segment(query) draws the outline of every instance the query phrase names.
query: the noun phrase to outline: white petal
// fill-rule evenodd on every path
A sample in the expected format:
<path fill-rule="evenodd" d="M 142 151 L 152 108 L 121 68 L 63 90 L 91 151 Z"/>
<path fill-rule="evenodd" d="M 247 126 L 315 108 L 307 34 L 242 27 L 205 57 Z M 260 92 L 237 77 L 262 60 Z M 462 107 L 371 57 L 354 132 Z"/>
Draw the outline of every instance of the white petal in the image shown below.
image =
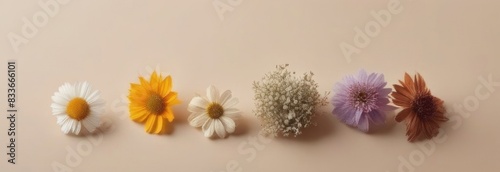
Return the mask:
<path fill-rule="evenodd" d="M 79 97 L 86 99 L 88 95 L 89 94 L 90 94 L 91 87 L 88 82 L 84 82 L 79 86 L 81 86 L 80 89 Z"/>
<path fill-rule="evenodd" d="M 52 96 L 52 98 L 53 102 L 60 105 L 65 106 L 69 103 L 69 101 L 59 96 L 54 96 L 56 95 Z"/>
<path fill-rule="evenodd" d="M 75 134 L 79 135 L 82 127 L 81 121 L 77 121 L 76 124 Z"/>
<path fill-rule="evenodd" d="M 66 96 L 67 99 L 69 99 L 75 96 L 73 93 L 74 88 L 71 84 L 67 83 L 65 83 L 60 87 L 59 88 L 59 94 L 62 95 Z"/>
<path fill-rule="evenodd" d="M 56 103 L 52 103 L 51 106 L 53 108 L 62 109 L 66 109 L 66 106 L 61 105 Z"/>
<path fill-rule="evenodd" d="M 194 114 L 193 114 L 188 117 L 193 119 L 189 121 L 189 124 L 194 127 L 201 127 L 208 119 L 209 121 L 209 117 L 205 114 L 201 114 L 197 116 L 193 117 L 192 116 L 196 115 Z"/>
<path fill-rule="evenodd" d="M 72 129 L 76 126 L 74 126 L 74 122 L 75 120 L 71 118 L 67 118 L 69 119 L 63 124 L 62 128 L 64 133 L 67 134 L 70 132 L 74 133 L 73 132 L 74 129 Z"/>
<path fill-rule="evenodd" d="M 79 82 L 78 81 L 76 89 L 77 88 L 76 92 L 77 96 L 82 98 L 85 99 L 87 98 L 87 94 L 89 93 L 90 87 L 88 83 L 89 82 Z"/>
<path fill-rule="evenodd" d="M 99 116 L 104 113 L 104 109 L 99 107 L 91 107 L 90 109 L 90 113 L 95 115 L 98 116 Z"/>
<path fill-rule="evenodd" d="M 218 91 L 217 88 L 211 85 L 207 88 L 207 96 L 210 102 L 214 102 L 218 103 L 219 101 L 219 96 L 220 96 Z"/>
<path fill-rule="evenodd" d="M 204 109 L 208 107 L 209 103 L 209 102 L 204 99 L 200 97 L 194 97 L 190 102 L 188 106 L 194 106 L 198 108 Z"/>
<path fill-rule="evenodd" d="M 197 116 L 204 114 L 200 112 L 195 112 L 197 113 L 192 113 L 188 116 L 187 121 L 188 119 L 188 122 L 193 120 L 194 118 L 199 117 Z"/>
<path fill-rule="evenodd" d="M 206 109 L 195 106 L 192 106 L 188 105 L 188 111 L 194 113 L 201 113 L 206 111 Z"/>
<path fill-rule="evenodd" d="M 62 124 L 61 129 L 63 133 L 68 134 L 71 129 L 72 119 L 69 119 L 69 118 Z"/>
<path fill-rule="evenodd" d="M 91 103 L 89 103 L 90 106 L 95 107 L 99 109 L 103 109 L 106 102 L 102 99 L 97 99 L 97 100 Z"/>
<path fill-rule="evenodd" d="M 68 118 L 70 118 L 66 115 L 58 115 L 56 116 L 57 120 L 57 124 L 62 126 L 67 120 L 68 122 Z"/>
<path fill-rule="evenodd" d="M 90 108 L 91 112 L 92 113 L 96 115 L 100 115 L 104 113 L 105 111 L 104 105 L 104 101 L 100 102 L 100 100 L 97 101 L 92 104 L 90 104 Z"/>
<path fill-rule="evenodd" d="M 68 83 L 65 83 L 66 87 L 65 85 L 66 89 L 64 94 L 66 94 L 71 98 L 73 98 L 77 96 L 75 89 L 76 89 L 75 86 Z"/>
<path fill-rule="evenodd" d="M 78 121 L 76 120 L 72 120 L 71 123 L 71 131 L 73 134 L 77 134 L 76 131 Z"/>
<path fill-rule="evenodd" d="M 100 96 L 100 92 L 97 90 L 93 92 L 89 95 L 85 97 L 87 98 L 85 98 L 88 103 L 91 104 L 98 100 Z"/>
<path fill-rule="evenodd" d="M 95 115 L 92 114 L 90 115 L 84 119 L 82 121 L 83 127 L 88 131 L 91 133 L 95 131 L 99 126 L 99 117 Z"/>
<path fill-rule="evenodd" d="M 78 82 L 74 84 L 73 95 L 74 93 L 75 97 L 80 97 L 80 92 L 81 84 L 82 83 Z"/>
<path fill-rule="evenodd" d="M 208 120 L 204 123 L 202 127 L 202 131 L 204 132 L 204 136 L 207 137 L 211 137 L 213 135 L 214 131 L 214 126 L 213 119 L 210 119 Z"/>
<path fill-rule="evenodd" d="M 64 100 L 69 102 L 71 99 L 70 95 L 65 93 L 60 92 L 56 92 L 55 94 L 54 92 L 54 96 L 60 97 L 60 98 L 64 99 Z"/>
<path fill-rule="evenodd" d="M 215 129 L 214 129 L 217 134 L 220 138 L 225 138 L 226 132 L 223 125 L 220 120 L 216 119 L 215 118 L 213 123 L 215 123 L 214 126 L 215 124 Z"/>
<path fill-rule="evenodd" d="M 232 94 L 230 90 L 227 90 L 223 92 L 220 98 L 220 104 L 223 105 L 232 97 L 231 93 Z"/>
<path fill-rule="evenodd" d="M 224 104 L 221 105 L 225 108 L 223 109 L 230 108 L 231 108 L 237 104 L 238 104 L 239 100 L 238 102 L 238 99 L 233 97 L 234 98 L 231 98 Z"/>
<path fill-rule="evenodd" d="M 66 112 L 66 108 L 63 107 L 54 103 L 51 105 L 52 109 L 52 114 L 55 115 L 60 115 L 65 113 Z"/>
<path fill-rule="evenodd" d="M 69 129 L 68 133 L 73 133 L 73 131 L 74 125 L 73 127 L 74 123 L 74 119 L 70 118 L 68 118 L 68 121 L 64 124 L 67 125 L 67 129 Z"/>
<path fill-rule="evenodd" d="M 240 111 L 238 109 L 234 108 L 227 108 L 229 109 L 224 109 L 224 116 L 229 117 L 232 119 L 235 119 L 240 117 Z"/>
<path fill-rule="evenodd" d="M 225 130 L 229 133 L 233 133 L 235 130 L 235 126 L 236 128 L 234 120 L 232 120 L 232 119 L 228 117 L 223 116 L 219 118 L 223 124 L 225 128 Z"/>

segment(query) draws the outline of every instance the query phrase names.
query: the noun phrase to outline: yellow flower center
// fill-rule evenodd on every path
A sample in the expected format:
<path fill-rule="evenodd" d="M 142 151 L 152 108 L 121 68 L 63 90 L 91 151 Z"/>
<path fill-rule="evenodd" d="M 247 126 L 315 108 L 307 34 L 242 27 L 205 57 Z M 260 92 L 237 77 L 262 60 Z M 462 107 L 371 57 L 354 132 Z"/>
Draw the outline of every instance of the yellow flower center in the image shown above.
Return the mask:
<path fill-rule="evenodd" d="M 155 93 L 152 93 L 148 99 L 147 102 L 146 106 L 149 111 L 157 115 L 159 115 L 163 113 L 165 109 L 165 105 L 162 97 L 159 95 Z"/>
<path fill-rule="evenodd" d="M 68 115 L 71 118 L 79 121 L 86 118 L 89 114 L 90 112 L 90 108 L 88 104 L 84 99 L 78 97 L 73 99 L 68 103 L 67 107 L 66 112 Z"/>
<path fill-rule="evenodd" d="M 224 110 L 222 106 L 220 104 L 216 103 L 212 103 L 208 106 L 207 111 L 207 113 L 209 117 L 213 119 L 217 119 L 223 115 L 224 114 Z"/>

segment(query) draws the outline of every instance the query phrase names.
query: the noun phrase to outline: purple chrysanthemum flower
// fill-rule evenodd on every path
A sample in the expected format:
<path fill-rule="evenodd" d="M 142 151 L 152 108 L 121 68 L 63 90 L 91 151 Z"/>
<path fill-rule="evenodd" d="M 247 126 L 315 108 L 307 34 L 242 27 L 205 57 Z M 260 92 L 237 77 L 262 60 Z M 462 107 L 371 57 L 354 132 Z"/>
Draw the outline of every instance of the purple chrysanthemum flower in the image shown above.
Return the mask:
<path fill-rule="evenodd" d="M 391 88 L 384 88 L 388 82 L 385 82 L 383 74 L 372 73 L 368 75 L 364 70 L 360 70 L 356 76 L 349 75 L 344 78 L 342 82 L 337 83 L 334 88 L 335 94 L 332 99 L 332 103 L 334 107 L 333 114 L 336 115 L 339 120 L 351 126 L 356 127 L 364 132 L 368 132 L 369 126 L 373 124 L 377 125 L 384 124 L 386 118 L 385 111 L 392 109 L 392 106 L 388 105 L 389 101 L 388 96 L 391 92 Z"/>

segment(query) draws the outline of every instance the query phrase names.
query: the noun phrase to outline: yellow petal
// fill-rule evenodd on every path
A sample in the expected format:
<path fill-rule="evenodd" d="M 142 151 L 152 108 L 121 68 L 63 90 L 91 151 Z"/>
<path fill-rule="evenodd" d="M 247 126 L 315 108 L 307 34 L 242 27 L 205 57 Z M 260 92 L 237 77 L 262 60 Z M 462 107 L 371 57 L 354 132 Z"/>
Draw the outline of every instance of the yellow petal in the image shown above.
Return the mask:
<path fill-rule="evenodd" d="M 163 131 L 165 119 L 163 119 L 160 115 L 156 115 L 156 119 L 157 117 L 156 121 L 157 125 L 156 123 L 156 128 L 154 132 L 156 134 L 158 134 L 162 132 Z"/>
<path fill-rule="evenodd" d="M 149 115 L 146 122 L 145 127 L 145 131 L 149 133 L 153 133 L 156 127 L 156 115 Z"/>
<path fill-rule="evenodd" d="M 149 116 L 147 111 L 141 111 L 137 112 L 130 112 L 130 118 L 134 121 L 142 123 L 147 119 L 148 119 L 148 115 Z"/>
<path fill-rule="evenodd" d="M 150 79 L 150 83 L 152 90 L 152 91 L 157 92 L 158 92 L 158 85 L 160 84 L 158 80 L 158 76 L 156 72 L 157 71 L 154 71 L 151 76 Z"/>
<path fill-rule="evenodd" d="M 173 121 L 175 117 L 171 108 L 169 107 L 168 106 L 165 110 L 165 111 L 162 115 L 162 117 L 166 119 L 170 122 L 171 122 Z"/>
<path fill-rule="evenodd" d="M 169 94 L 172 88 L 172 80 L 171 76 L 168 76 L 162 81 L 161 86 L 162 88 L 160 90 L 160 92 L 159 92 L 161 96 L 165 96 L 165 95 Z"/>
<path fill-rule="evenodd" d="M 144 79 L 143 77 L 139 77 L 141 84 L 142 87 L 147 90 L 151 90 L 151 86 L 149 82 Z"/>
<path fill-rule="evenodd" d="M 131 83 L 130 86 L 131 86 L 131 90 L 137 90 L 142 89 L 141 86 L 141 85 L 133 83 Z"/>
<path fill-rule="evenodd" d="M 178 93 L 176 92 L 170 92 L 166 97 L 165 99 L 164 97 L 165 103 L 169 106 L 171 106 L 176 105 L 181 103 L 180 100 L 177 99 L 177 97 Z"/>
<path fill-rule="evenodd" d="M 131 105 L 145 108 L 145 105 L 147 101 L 145 100 L 148 100 L 144 98 L 146 97 L 129 97 L 129 105 Z"/>
<path fill-rule="evenodd" d="M 150 81 L 151 81 L 155 80 L 156 81 L 158 76 L 156 72 L 157 71 L 153 71 L 153 72 L 150 77 Z"/>
<path fill-rule="evenodd" d="M 132 95 L 138 95 L 138 96 L 147 94 L 148 92 L 144 87 L 138 84 L 131 84 L 131 89 L 129 90 L 129 94 Z"/>

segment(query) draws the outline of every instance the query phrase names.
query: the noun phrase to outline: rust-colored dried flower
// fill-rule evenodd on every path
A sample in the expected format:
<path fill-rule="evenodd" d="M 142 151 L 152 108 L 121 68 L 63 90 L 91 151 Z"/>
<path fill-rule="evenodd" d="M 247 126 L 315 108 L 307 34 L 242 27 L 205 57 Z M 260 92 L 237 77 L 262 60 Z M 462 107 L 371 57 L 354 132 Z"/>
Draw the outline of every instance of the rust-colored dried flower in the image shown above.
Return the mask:
<path fill-rule="evenodd" d="M 398 113 L 395 119 L 397 122 L 406 121 L 408 141 L 412 142 L 418 139 L 430 139 L 439 133 L 439 124 L 448 120 L 449 119 L 443 115 L 446 111 L 443 105 L 444 103 L 441 99 L 434 97 L 426 86 L 425 82 L 420 74 L 417 73 L 413 80 L 406 72 L 405 75 L 404 82 L 400 80 L 400 85 L 395 84 L 393 85 L 396 91 L 393 91 L 391 95 L 394 104 L 404 108 L 401 112 Z"/>

